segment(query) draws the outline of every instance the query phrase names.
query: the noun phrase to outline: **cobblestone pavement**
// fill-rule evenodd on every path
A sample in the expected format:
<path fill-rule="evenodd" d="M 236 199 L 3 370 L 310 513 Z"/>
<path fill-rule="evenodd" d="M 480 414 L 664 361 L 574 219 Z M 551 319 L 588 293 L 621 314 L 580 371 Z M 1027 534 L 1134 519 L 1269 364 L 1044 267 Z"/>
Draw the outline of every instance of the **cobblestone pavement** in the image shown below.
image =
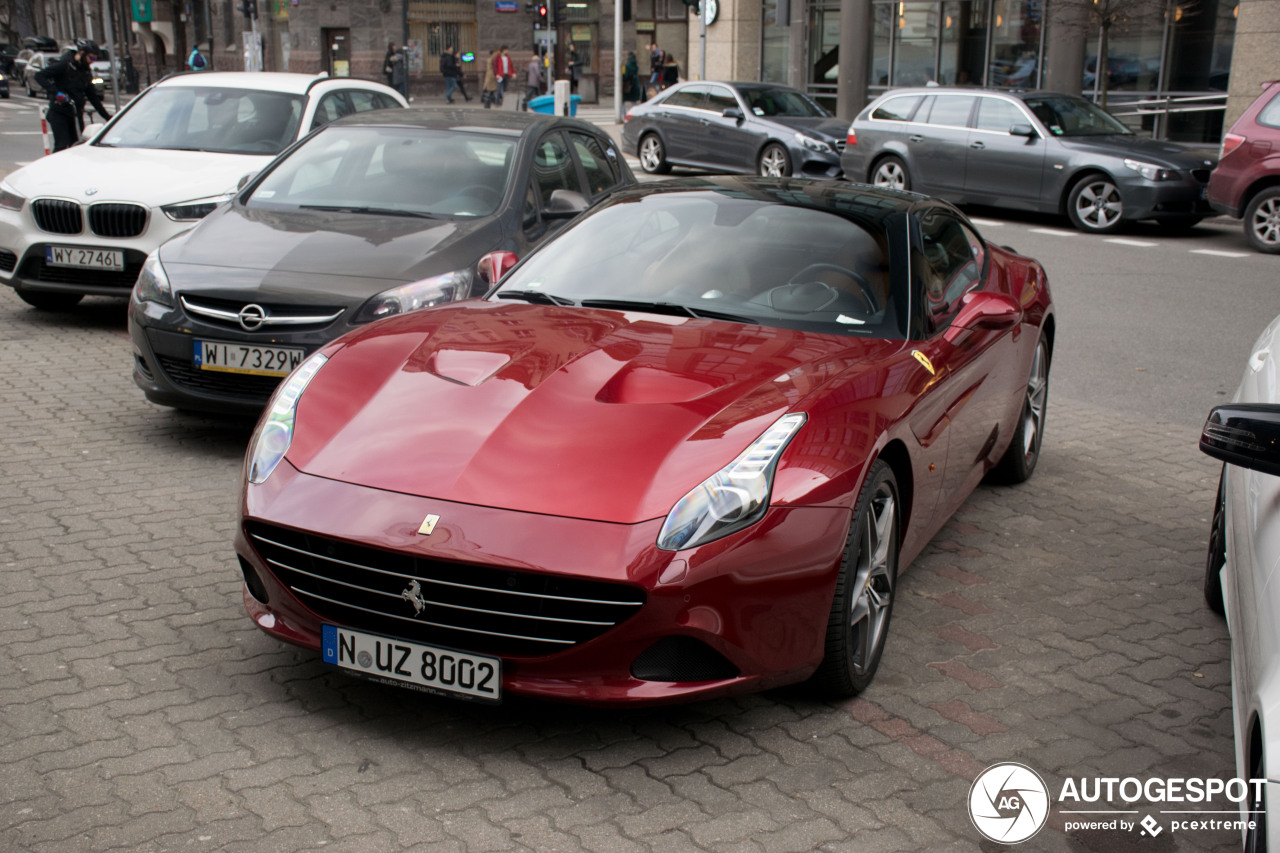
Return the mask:
<path fill-rule="evenodd" d="M 1002 850 L 976 834 L 965 806 L 973 778 L 992 762 L 1019 761 L 1041 772 L 1055 797 L 1065 777 L 1232 777 L 1227 631 L 1201 604 L 1199 583 L 1216 471 L 1190 429 L 1133 422 L 1075 400 L 1051 399 L 1042 467 L 1022 488 L 980 488 L 904 577 L 884 664 L 872 689 L 856 701 L 819 702 L 800 689 L 643 712 L 610 712 L 518 701 L 494 708 L 449 702 L 358 681 L 322 667 L 316 656 L 264 637 L 244 615 L 231 543 L 235 495 L 247 425 L 151 407 L 131 383 L 123 301 L 87 300 L 74 315 L 42 315 L 0 287 L 0 566 L 0 851 L 610 851 L 839 851 Z M 1238 846 L 1231 832 L 1068 833 L 1057 810 L 1043 832 L 1019 850 L 1165 852 Z"/>

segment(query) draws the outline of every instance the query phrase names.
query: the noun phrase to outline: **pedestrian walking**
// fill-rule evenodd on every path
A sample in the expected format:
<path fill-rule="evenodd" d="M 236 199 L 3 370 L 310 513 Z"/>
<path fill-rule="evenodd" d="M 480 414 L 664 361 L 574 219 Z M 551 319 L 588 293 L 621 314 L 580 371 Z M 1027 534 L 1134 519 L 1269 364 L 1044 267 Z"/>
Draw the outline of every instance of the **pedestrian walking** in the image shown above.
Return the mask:
<path fill-rule="evenodd" d="M 651 98 L 663 89 L 663 68 L 666 57 L 665 51 L 660 48 L 656 41 L 649 44 L 650 60 L 650 69 L 649 88 L 646 94 L 647 98 Z"/>
<path fill-rule="evenodd" d="M 526 93 L 524 99 L 524 109 L 528 109 L 529 102 L 540 95 L 543 81 L 541 57 L 535 55 L 531 58 L 526 70 Z"/>
<path fill-rule="evenodd" d="M 514 75 L 514 64 L 508 53 L 508 45 L 501 45 L 495 61 L 495 71 L 497 78 L 497 102 L 500 106 L 503 102 L 508 83 Z"/>
<path fill-rule="evenodd" d="M 387 51 L 384 58 L 384 63 L 382 71 L 386 84 L 394 88 L 393 80 L 394 62 L 396 51 L 394 43 L 389 43 L 387 47 Z"/>
<path fill-rule="evenodd" d="M 498 90 L 496 67 L 496 62 L 498 50 L 491 51 L 489 60 L 486 64 L 486 71 L 481 96 L 482 105 L 487 109 L 492 107 L 497 98 Z"/>
<path fill-rule="evenodd" d="M 638 61 L 634 51 L 629 51 L 623 67 L 622 83 L 623 89 L 623 101 L 639 102 L 644 99 L 641 91 Z"/>
<path fill-rule="evenodd" d="M 55 141 L 54 152 L 64 150 L 79 141 L 84 125 L 84 105 L 87 100 L 104 120 L 110 119 L 92 83 L 91 64 L 100 52 L 96 43 L 89 39 L 81 38 L 76 41 L 74 50 L 69 50 L 35 75 L 36 82 L 43 87 L 48 94 L 50 104 L 46 116 Z"/>
<path fill-rule="evenodd" d="M 576 44 L 571 42 L 569 45 L 566 63 L 571 84 L 571 93 L 576 93 L 577 91 L 583 63 L 578 53 Z"/>
<path fill-rule="evenodd" d="M 446 82 L 445 101 L 449 104 L 454 103 L 453 94 L 456 89 L 466 101 L 470 100 L 463 83 L 461 68 L 456 55 L 456 49 L 452 46 L 446 46 L 440 58 L 440 71 Z"/>
<path fill-rule="evenodd" d="M 407 57 L 403 48 L 393 52 L 392 65 L 391 86 L 401 93 L 405 99 L 409 100 L 408 68 Z"/>
<path fill-rule="evenodd" d="M 188 58 L 186 64 L 187 69 L 191 71 L 203 71 L 208 70 L 209 66 L 207 59 L 200 50 L 199 44 L 196 44 Z"/>

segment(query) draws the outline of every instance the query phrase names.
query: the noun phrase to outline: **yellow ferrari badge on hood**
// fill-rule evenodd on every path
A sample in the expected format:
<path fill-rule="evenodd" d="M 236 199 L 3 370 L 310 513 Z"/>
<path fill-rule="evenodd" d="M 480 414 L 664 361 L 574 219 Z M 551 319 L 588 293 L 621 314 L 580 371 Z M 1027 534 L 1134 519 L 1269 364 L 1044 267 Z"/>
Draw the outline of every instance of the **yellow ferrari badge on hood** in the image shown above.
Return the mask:
<path fill-rule="evenodd" d="M 936 375 L 936 372 L 929 358 L 919 351 L 913 349 L 912 354 L 919 363 L 926 368 L 931 375 Z"/>
<path fill-rule="evenodd" d="M 426 516 L 417 533 L 424 535 L 430 535 L 433 531 L 440 518 L 438 515 L 430 514 Z"/>

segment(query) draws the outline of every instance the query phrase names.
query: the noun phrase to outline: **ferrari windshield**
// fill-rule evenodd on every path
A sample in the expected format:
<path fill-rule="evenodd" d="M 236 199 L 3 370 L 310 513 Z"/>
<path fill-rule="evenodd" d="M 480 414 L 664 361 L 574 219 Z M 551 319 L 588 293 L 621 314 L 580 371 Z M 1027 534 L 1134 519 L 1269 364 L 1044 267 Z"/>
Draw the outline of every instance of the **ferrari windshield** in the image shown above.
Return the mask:
<path fill-rule="evenodd" d="M 714 191 L 661 192 L 620 199 L 587 216 L 514 270 L 490 298 L 645 311 L 683 317 L 702 317 L 828 333 L 900 338 L 896 316 L 900 310 L 894 297 L 885 235 L 873 221 L 865 226 L 827 210 Z"/>
<path fill-rule="evenodd" d="M 405 127 L 333 126 L 313 136 L 283 160 L 255 186 L 246 201 L 246 207 L 271 210 L 312 209 L 391 215 L 442 217 L 474 217 L 492 214 L 502 201 L 517 140 L 509 137 Z"/>
<path fill-rule="evenodd" d="M 95 144 L 108 147 L 189 150 L 262 156 L 279 154 L 296 137 L 304 107 L 304 96 L 279 92 L 207 86 L 166 86 L 150 90 L 131 105 Z"/>
<path fill-rule="evenodd" d="M 1117 119 L 1091 102 L 1079 97 L 1057 95 L 1025 98 L 1026 105 L 1055 136 L 1068 137 L 1077 137 L 1107 135 L 1130 135 L 1131 131 Z"/>

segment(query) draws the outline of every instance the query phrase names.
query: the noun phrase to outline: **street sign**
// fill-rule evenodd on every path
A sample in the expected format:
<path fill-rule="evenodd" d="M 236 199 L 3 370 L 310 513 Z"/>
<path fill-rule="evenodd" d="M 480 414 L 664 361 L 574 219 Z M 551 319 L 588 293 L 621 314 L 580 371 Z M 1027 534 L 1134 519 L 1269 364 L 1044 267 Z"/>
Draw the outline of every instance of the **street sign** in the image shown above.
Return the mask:
<path fill-rule="evenodd" d="M 153 21 L 153 4 L 152 0 L 132 0 L 132 17 L 135 22 L 149 23 Z"/>

